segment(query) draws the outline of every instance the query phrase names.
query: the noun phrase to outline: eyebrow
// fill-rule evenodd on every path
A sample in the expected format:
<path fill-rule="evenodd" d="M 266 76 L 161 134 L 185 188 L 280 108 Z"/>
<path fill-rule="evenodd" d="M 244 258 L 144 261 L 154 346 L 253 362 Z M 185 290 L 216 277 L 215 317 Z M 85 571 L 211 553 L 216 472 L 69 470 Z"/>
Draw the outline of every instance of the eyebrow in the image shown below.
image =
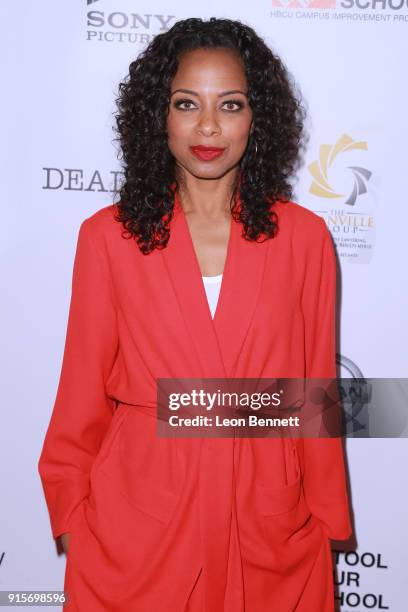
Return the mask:
<path fill-rule="evenodd" d="M 239 90 L 227 90 L 229 91 L 225 91 L 218 94 L 218 97 L 224 97 L 222 96 L 238 93 L 240 93 L 246 96 L 247 96 L 247 93 L 243 91 Z M 198 93 L 192 90 L 182 88 L 176 90 L 171 93 L 172 97 L 175 93 L 180 92 L 190 94 L 198 97 L 199 95 Z"/>

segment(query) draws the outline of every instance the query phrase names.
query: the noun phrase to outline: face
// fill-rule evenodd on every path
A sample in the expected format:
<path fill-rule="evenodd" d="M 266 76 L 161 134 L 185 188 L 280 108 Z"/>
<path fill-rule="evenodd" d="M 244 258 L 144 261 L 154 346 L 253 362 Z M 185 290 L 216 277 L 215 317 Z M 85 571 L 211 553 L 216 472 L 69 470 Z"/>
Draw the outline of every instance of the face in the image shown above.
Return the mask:
<path fill-rule="evenodd" d="M 205 49 L 193 50 L 180 57 L 178 69 L 171 84 L 169 111 L 167 119 L 168 145 L 175 159 L 178 169 L 186 172 L 198 178 L 220 178 L 229 172 L 238 170 L 240 160 L 245 151 L 252 123 L 252 112 L 249 106 L 247 95 L 248 86 L 242 62 L 233 52 L 227 49 Z"/>

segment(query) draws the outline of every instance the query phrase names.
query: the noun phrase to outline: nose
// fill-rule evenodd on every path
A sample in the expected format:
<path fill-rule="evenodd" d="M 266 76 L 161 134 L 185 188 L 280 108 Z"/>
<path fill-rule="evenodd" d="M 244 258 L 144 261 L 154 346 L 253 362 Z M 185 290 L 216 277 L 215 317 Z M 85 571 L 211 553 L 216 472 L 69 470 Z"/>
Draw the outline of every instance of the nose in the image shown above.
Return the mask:
<path fill-rule="evenodd" d="M 220 128 L 215 115 L 211 110 L 204 111 L 200 113 L 198 122 L 197 127 L 197 132 L 201 135 L 206 136 L 210 136 L 220 134 Z"/>

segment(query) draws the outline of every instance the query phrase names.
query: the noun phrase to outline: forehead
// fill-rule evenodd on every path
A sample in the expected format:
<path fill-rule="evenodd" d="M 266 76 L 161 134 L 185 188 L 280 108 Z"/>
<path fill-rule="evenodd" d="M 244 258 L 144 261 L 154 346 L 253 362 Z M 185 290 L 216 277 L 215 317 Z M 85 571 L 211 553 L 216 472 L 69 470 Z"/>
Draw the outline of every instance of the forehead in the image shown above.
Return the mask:
<path fill-rule="evenodd" d="M 205 48 L 186 52 L 180 56 L 176 74 L 172 81 L 172 88 L 181 87 L 187 87 L 191 89 L 214 89 L 224 88 L 228 89 L 239 88 L 245 88 L 247 84 L 244 66 L 242 60 L 233 50 L 222 48 Z"/>

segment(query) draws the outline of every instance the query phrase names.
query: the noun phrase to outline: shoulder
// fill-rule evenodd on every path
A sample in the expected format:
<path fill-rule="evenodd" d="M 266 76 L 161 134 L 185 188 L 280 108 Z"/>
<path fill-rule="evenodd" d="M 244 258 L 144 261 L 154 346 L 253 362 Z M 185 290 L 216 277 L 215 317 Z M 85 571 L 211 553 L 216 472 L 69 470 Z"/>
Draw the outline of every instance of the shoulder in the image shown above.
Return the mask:
<path fill-rule="evenodd" d="M 85 236 L 90 240 L 104 243 L 109 242 L 114 238 L 121 235 L 123 228 L 122 224 L 118 222 L 115 218 L 118 212 L 118 205 L 114 203 L 106 205 L 98 209 L 83 220 L 80 225 L 79 232 L 81 236 Z"/>
<path fill-rule="evenodd" d="M 118 209 L 117 204 L 109 204 L 98 209 L 83 219 L 79 226 L 77 238 L 78 248 L 82 251 L 90 254 L 94 251 L 98 252 L 101 257 L 105 259 L 111 259 L 118 250 L 119 246 L 126 241 L 122 240 L 123 225 L 115 219 Z"/>
<path fill-rule="evenodd" d="M 113 230 L 113 228 L 119 223 L 114 219 L 118 209 L 117 204 L 110 204 L 100 208 L 84 219 L 81 224 L 87 232 L 97 234 L 101 232 L 108 232 Z"/>
<path fill-rule="evenodd" d="M 286 202 L 282 201 L 277 201 L 272 208 L 277 214 L 279 231 L 287 236 L 290 235 L 297 240 L 306 244 L 312 244 L 327 240 L 330 236 L 325 220 L 318 214 L 304 206 L 292 200 Z"/>
<path fill-rule="evenodd" d="M 315 234 L 326 233 L 327 229 L 326 223 L 321 216 L 308 208 L 292 200 L 286 202 L 282 201 L 277 201 L 274 205 L 272 209 L 276 211 L 279 219 L 285 225 L 304 229 Z"/>

